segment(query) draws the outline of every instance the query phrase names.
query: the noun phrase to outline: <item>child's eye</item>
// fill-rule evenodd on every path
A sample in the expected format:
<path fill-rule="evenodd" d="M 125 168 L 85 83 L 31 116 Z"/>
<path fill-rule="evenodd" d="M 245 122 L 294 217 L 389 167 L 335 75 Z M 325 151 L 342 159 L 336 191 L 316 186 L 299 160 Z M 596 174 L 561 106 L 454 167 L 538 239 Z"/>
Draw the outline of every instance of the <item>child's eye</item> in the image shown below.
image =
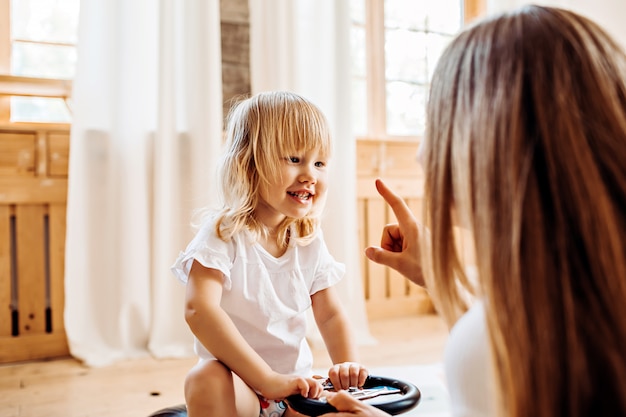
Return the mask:
<path fill-rule="evenodd" d="M 289 158 L 288 156 L 288 160 L 293 163 L 296 163 L 300 162 L 300 158 L 294 156 L 290 156 Z"/>
<path fill-rule="evenodd" d="M 319 168 L 321 168 L 327 165 L 326 164 L 324 161 L 317 161 L 316 163 L 315 161 L 315 166 Z"/>

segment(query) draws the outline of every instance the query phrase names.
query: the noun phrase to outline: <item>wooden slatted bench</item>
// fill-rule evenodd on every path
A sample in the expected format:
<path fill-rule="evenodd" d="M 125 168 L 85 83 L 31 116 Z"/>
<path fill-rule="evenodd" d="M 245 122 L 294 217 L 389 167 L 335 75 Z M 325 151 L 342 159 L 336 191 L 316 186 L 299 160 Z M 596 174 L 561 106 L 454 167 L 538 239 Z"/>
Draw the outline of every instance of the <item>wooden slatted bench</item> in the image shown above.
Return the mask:
<path fill-rule="evenodd" d="M 420 216 L 423 190 L 421 179 L 422 175 L 417 159 L 418 142 L 413 141 L 359 140 L 357 144 L 357 200 L 359 231 L 359 247 L 364 248 L 371 245 L 379 245 L 383 228 L 386 224 L 396 222 L 394 214 L 377 192 L 375 188 L 375 178 L 381 178 L 396 192 L 403 197 L 416 216 Z M 398 317 L 419 314 L 434 313 L 432 301 L 426 291 L 410 282 L 393 269 L 373 263 L 363 256 L 362 276 L 368 317 L 372 319 Z"/>
<path fill-rule="evenodd" d="M 0 363 L 65 356 L 69 354 L 63 320 L 64 296 L 64 262 L 69 141 L 69 124 L 11 124 L 0 125 Z"/>

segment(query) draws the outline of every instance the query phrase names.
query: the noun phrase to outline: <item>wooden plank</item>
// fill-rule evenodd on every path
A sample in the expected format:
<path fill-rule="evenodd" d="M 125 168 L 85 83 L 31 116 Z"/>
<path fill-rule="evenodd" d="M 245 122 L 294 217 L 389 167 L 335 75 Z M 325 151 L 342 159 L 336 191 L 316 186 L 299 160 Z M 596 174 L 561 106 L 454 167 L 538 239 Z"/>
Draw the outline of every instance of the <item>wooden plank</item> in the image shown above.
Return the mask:
<path fill-rule="evenodd" d="M 368 246 L 373 245 L 380 246 L 380 237 L 385 217 L 385 202 L 380 198 L 377 199 L 371 199 L 367 200 L 366 211 L 366 224 L 367 236 L 366 241 Z M 388 292 L 386 284 L 387 268 L 373 262 L 368 262 L 369 296 L 369 300 L 377 300 L 384 299 L 388 296 Z"/>
<path fill-rule="evenodd" d="M 66 98 L 71 97 L 72 87 L 72 81 L 70 80 L 30 77 L 18 76 L 14 75 L 0 74 L 0 95 L 19 96 L 47 97 L 56 98 Z"/>
<path fill-rule="evenodd" d="M 432 301 L 425 291 L 412 297 L 379 299 L 369 300 L 367 305 L 368 311 L 368 317 L 371 319 L 384 319 L 388 318 L 408 316 L 426 314 L 430 314 L 434 312 Z M 369 314 L 370 310 L 374 315 Z"/>
<path fill-rule="evenodd" d="M 382 156 L 380 150 L 380 142 L 368 141 L 366 142 L 360 142 L 356 148 L 356 159 L 357 177 L 375 177 L 381 174 L 380 169 Z"/>
<path fill-rule="evenodd" d="M 359 249 L 364 250 L 367 246 L 367 233 L 366 212 L 366 203 L 364 199 L 358 198 L 357 201 L 357 213 L 358 235 Z M 370 262 L 366 256 L 362 256 L 361 260 L 362 282 L 365 300 L 369 299 L 369 272 L 368 263 Z"/>
<path fill-rule="evenodd" d="M 396 143 L 389 143 L 386 145 L 385 162 L 385 177 L 394 177 L 409 178 L 413 177 L 417 178 L 420 172 L 420 167 L 417 158 L 417 152 L 419 143 L 415 142 L 400 142 Z"/>
<path fill-rule="evenodd" d="M 68 174 L 69 155 L 70 137 L 69 133 L 58 133 L 52 132 L 48 134 L 48 151 L 47 155 L 48 169 L 48 176 L 66 178 Z"/>
<path fill-rule="evenodd" d="M 389 298 L 394 300 L 401 299 L 405 298 L 409 296 L 409 283 L 408 279 L 394 269 L 390 268 L 388 270 L 388 282 Z"/>
<path fill-rule="evenodd" d="M 69 354 L 63 320 L 64 302 L 64 257 L 65 243 L 68 158 L 69 154 L 69 125 L 42 123 L 0 123 L 0 151 L 0 161 L 5 161 L 4 166 L 14 167 L 0 172 L 0 363 L 67 356 Z M 10 307 L 12 303 L 18 307 L 18 335 L 14 336 Z M 14 239 L 12 243 L 10 220 L 12 213 L 15 217 Z M 11 270 L 14 265 L 17 283 L 11 287 Z M 25 157 L 24 148 L 25 144 L 33 156 Z M 15 262 L 11 257 L 11 244 L 14 245 Z M 46 232 L 45 214 L 48 220 Z"/>
<path fill-rule="evenodd" d="M 46 333 L 22 335 L 18 337 L 0 337 L 0 364 L 41 359 L 48 359 L 68 356 L 69 349 L 66 336 L 64 332 L 59 332 L 55 333 Z"/>
<path fill-rule="evenodd" d="M 11 335 L 12 326 L 11 291 L 12 286 L 11 277 L 11 239 L 10 216 L 11 214 L 10 207 L 6 205 L 0 205 L 0 337 Z"/>
<path fill-rule="evenodd" d="M 39 177 L 46 177 L 47 173 L 48 158 L 45 156 L 48 154 L 48 150 L 47 133 L 44 131 L 37 131 L 36 134 L 36 146 L 37 150 L 36 167 L 36 175 Z"/>
<path fill-rule="evenodd" d="M 44 250 L 45 246 L 44 225 L 44 215 L 46 211 L 44 205 L 17 205 L 16 210 L 16 234 L 18 293 L 18 309 L 19 335 L 44 333 L 46 329 L 46 318 L 45 314 L 46 302 L 46 283 L 45 276 L 46 272 Z"/>
<path fill-rule="evenodd" d="M 0 96 L 0 123 L 9 122 L 10 120 L 10 112 L 11 102 L 10 97 L 4 96 Z"/>
<path fill-rule="evenodd" d="M 51 204 L 49 207 L 49 233 L 50 241 L 49 245 L 50 269 L 50 302 L 52 331 L 57 332 L 62 332 L 64 328 L 64 303 L 65 299 L 64 294 L 65 244 L 66 230 L 66 204 Z"/>
<path fill-rule="evenodd" d="M 68 123 L 37 122 L 14 122 L 0 121 L 0 133 L 25 132 L 33 133 L 39 130 L 45 130 L 51 132 L 70 132 L 71 125 Z"/>
<path fill-rule="evenodd" d="M 59 178 L 52 179 L 28 178 L 0 178 L 0 204 L 32 204 L 61 203 L 67 201 L 67 179 Z"/>
<path fill-rule="evenodd" d="M 33 177 L 35 173 L 36 154 L 35 135 L 30 133 L 12 132 L 8 133 L 4 132 L 0 134 L 0 149 L 3 149 L 0 153 L 0 176 L 20 176 Z"/>

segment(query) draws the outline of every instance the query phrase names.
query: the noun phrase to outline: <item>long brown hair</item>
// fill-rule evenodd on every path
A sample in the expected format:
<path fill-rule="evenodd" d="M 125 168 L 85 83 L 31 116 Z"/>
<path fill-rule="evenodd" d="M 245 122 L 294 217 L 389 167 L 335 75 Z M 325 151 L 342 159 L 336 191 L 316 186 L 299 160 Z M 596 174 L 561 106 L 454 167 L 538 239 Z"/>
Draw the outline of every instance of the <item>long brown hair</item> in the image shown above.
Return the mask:
<path fill-rule="evenodd" d="M 431 275 L 428 279 L 442 314 L 452 324 L 466 308 L 463 296 L 467 289 L 484 299 L 503 416 L 626 416 L 626 178 L 626 57 L 622 48 L 595 23 L 570 11 L 529 5 L 513 12 L 486 19 L 465 30 L 449 46 L 438 63 L 430 94 L 424 150 L 426 219 L 432 251 L 430 255 Z M 472 231 L 478 277 L 476 289 L 467 279 L 455 246 L 453 226 L 458 222 Z"/>

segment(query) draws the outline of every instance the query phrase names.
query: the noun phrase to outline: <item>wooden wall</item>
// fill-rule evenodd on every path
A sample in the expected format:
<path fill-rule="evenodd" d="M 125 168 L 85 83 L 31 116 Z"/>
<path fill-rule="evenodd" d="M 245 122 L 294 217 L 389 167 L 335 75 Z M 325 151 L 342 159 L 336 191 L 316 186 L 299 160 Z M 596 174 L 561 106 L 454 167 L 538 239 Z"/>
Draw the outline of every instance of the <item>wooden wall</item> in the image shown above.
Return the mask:
<path fill-rule="evenodd" d="M 63 320 L 64 296 L 64 261 L 67 189 L 67 165 L 69 153 L 69 125 L 20 124 L 0 127 L 0 277 L 0 363 L 63 356 L 69 354 Z"/>
<path fill-rule="evenodd" d="M 376 178 L 381 178 L 398 193 L 402 196 L 416 216 L 420 216 L 423 188 L 421 183 L 422 175 L 417 159 L 418 142 L 412 141 L 365 140 L 358 140 L 357 145 L 357 201 L 360 248 L 374 245 L 379 246 L 383 227 L 387 224 L 397 222 L 393 212 L 378 194 L 374 185 Z M 363 254 L 362 261 L 363 282 L 368 318 L 374 319 L 433 313 L 434 309 L 430 298 L 425 290 L 412 283 L 394 270 L 371 262 Z"/>

